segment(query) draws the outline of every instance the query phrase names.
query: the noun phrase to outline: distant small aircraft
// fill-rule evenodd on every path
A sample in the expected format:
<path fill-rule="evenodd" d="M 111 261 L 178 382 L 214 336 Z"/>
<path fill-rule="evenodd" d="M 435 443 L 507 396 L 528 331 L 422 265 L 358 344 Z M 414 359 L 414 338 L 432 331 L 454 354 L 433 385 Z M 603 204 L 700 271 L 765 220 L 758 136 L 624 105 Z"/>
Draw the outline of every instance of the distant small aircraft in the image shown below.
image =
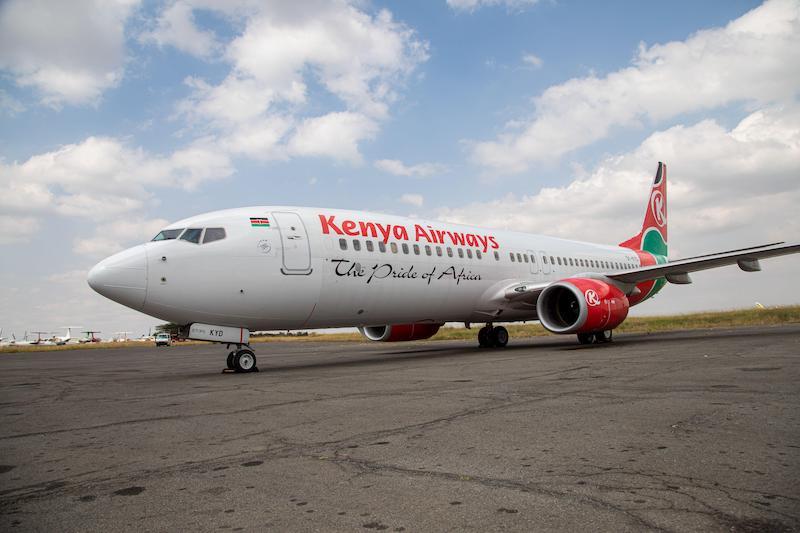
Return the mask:
<path fill-rule="evenodd" d="M 37 331 L 33 331 L 30 333 L 37 335 L 37 339 L 29 344 L 38 345 L 55 345 L 56 343 L 52 340 L 48 338 L 42 338 L 42 335 L 47 335 L 51 332 Z"/>
<path fill-rule="evenodd" d="M 132 332 L 128 331 L 122 331 L 120 332 L 116 332 L 114 333 L 113 342 L 127 342 L 128 340 L 128 335 Z"/>
<path fill-rule="evenodd" d="M 101 339 L 94 336 L 97 333 L 101 333 L 101 331 L 86 330 L 82 332 L 87 336 L 78 342 L 85 343 L 96 343 L 101 342 Z"/>
<path fill-rule="evenodd" d="M 760 260 L 800 252 L 800 244 L 774 243 L 677 260 L 667 259 L 667 170 L 660 162 L 649 194 L 641 232 L 614 247 L 523 233 L 356 211 L 284 206 L 261 206 L 217 211 L 181 220 L 164 228 L 149 242 L 121 252 L 98 263 L 88 274 L 88 285 L 107 298 L 166 321 L 182 325 L 181 336 L 237 346 L 228 354 L 227 367 L 243 372 L 256 370 L 256 356 L 249 346 L 250 331 L 323 328 L 356 326 L 369 341 L 404 341 L 431 338 L 445 322 L 484 323 L 477 335 L 479 347 L 504 347 L 510 338 L 506 328 L 494 323 L 537 320 L 553 334 L 575 334 L 581 344 L 610 342 L 613 330 L 626 319 L 630 307 L 651 298 L 667 284 L 691 284 L 690 273 L 734 264 L 747 273 L 761 270 Z M 570 212 L 563 215 L 574 220 L 581 213 Z"/>
<path fill-rule="evenodd" d="M 78 342 L 78 339 L 72 337 L 71 332 L 72 329 L 78 329 L 82 326 L 63 326 L 62 328 L 67 330 L 67 334 L 63 336 L 55 336 L 51 339 L 58 345 L 65 345 L 65 344 Z"/>

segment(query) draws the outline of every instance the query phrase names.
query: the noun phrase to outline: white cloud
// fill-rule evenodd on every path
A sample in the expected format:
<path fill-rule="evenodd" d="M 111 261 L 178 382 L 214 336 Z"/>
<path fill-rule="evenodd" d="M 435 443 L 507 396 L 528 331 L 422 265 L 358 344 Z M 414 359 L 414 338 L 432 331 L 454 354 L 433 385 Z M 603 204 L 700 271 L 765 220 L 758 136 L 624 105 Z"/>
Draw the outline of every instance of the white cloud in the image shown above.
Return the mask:
<path fill-rule="evenodd" d="M 137 4 L 138 0 L 111 0 L 107 1 L 79 0 L 67 2 L 56 0 L 8 0 L 0 4 L 0 69 L 9 71 L 19 86 L 36 88 L 41 94 L 42 103 L 53 105 L 95 103 L 105 90 L 116 86 L 122 78 L 125 58 L 124 41 L 125 23 Z"/>
<path fill-rule="evenodd" d="M 28 241 L 39 229 L 39 221 L 33 217 L 27 216 L 0 215 L 0 244 L 8 244 Z"/>
<path fill-rule="evenodd" d="M 527 64 L 535 68 L 540 68 L 543 64 L 543 60 L 539 57 L 534 54 L 530 53 L 525 53 L 527 54 L 523 54 L 522 59 L 523 63 Z"/>
<path fill-rule="evenodd" d="M 424 197 L 419 194 L 407 193 L 400 196 L 400 202 L 411 205 L 417 207 L 421 207 L 424 202 Z"/>
<path fill-rule="evenodd" d="M 800 231 L 800 221 L 793 215 L 800 200 L 797 178 L 800 173 L 800 106 L 770 108 L 754 112 L 729 131 L 710 119 L 690 126 L 677 126 L 652 134 L 634 151 L 607 159 L 563 187 L 544 188 L 534 195 L 518 197 L 511 195 L 488 202 L 475 203 L 461 208 L 445 208 L 438 211 L 441 219 L 468 224 L 479 219 L 483 225 L 611 244 L 622 241 L 639 231 L 648 190 L 658 159 L 668 163 L 670 252 L 682 256 L 780 240 L 795 240 Z"/>
<path fill-rule="evenodd" d="M 374 120 L 359 113 L 343 112 L 334 112 L 323 116 L 306 119 L 297 128 L 289 143 L 289 152 L 295 155 L 308 156 L 327 156 L 335 159 L 346 160 L 352 163 L 361 163 L 361 156 L 358 149 L 358 143 L 363 140 L 373 138 L 378 128 Z"/>
<path fill-rule="evenodd" d="M 361 162 L 360 143 L 374 137 L 408 75 L 427 58 L 427 44 L 419 40 L 411 29 L 395 21 L 386 9 L 371 15 L 359 9 L 360 3 L 318 1 L 301 7 L 288 3 L 276 2 L 254 5 L 244 20 L 242 33 L 225 45 L 223 57 L 232 67 L 223 81 L 215 85 L 194 77 L 187 78 L 186 83 L 192 90 L 191 95 L 178 106 L 178 112 L 198 128 L 214 132 L 231 152 L 259 159 L 286 159 L 293 156 L 323 156 L 354 162 Z M 320 113 L 308 97 L 317 86 L 336 98 L 345 109 Z M 226 5 L 213 6 L 206 2 L 183 0 L 185 6 L 224 10 Z"/>
<path fill-rule="evenodd" d="M 201 139 L 167 156 L 152 155 L 139 148 L 130 147 L 122 140 L 106 137 L 90 137 L 80 143 L 67 145 L 56 150 L 31 157 L 26 162 L 6 164 L 0 160 L 0 186 L 5 192 L 0 198 L 0 207 L 6 212 L 23 214 L 29 217 L 38 214 L 55 214 L 101 220 L 141 210 L 152 197 L 154 189 L 166 187 L 192 189 L 202 182 L 226 177 L 233 172 L 228 156 L 207 139 Z M 2 225 L 2 239 L 18 234 L 13 226 Z"/>
<path fill-rule="evenodd" d="M 160 14 L 153 29 L 140 34 L 140 40 L 144 42 L 151 42 L 161 47 L 172 46 L 188 54 L 201 58 L 211 57 L 220 47 L 213 32 L 206 30 L 200 30 L 195 23 L 191 4 L 183 1 L 178 1 L 166 7 Z"/>
<path fill-rule="evenodd" d="M 384 159 L 375 161 L 374 166 L 383 171 L 397 176 L 422 177 L 427 177 L 447 172 L 448 168 L 444 165 L 436 163 L 422 163 L 414 165 L 405 165 L 401 160 Z"/>
<path fill-rule="evenodd" d="M 481 7 L 496 6 L 504 6 L 510 10 L 518 10 L 535 5 L 540 0 L 447 0 L 448 6 L 457 11 L 473 12 Z"/>
<path fill-rule="evenodd" d="M 518 131 L 509 130 L 493 141 L 475 143 L 472 148 L 472 160 L 501 174 L 525 171 L 532 162 L 555 159 L 575 149 L 592 143 L 607 136 L 613 127 L 636 127 L 644 121 L 658 122 L 685 113 L 716 108 L 736 102 L 755 104 L 793 101 L 800 86 L 800 69 L 789 66 L 800 64 L 800 4 L 795 0 L 771 0 L 721 28 L 701 31 L 686 40 L 641 47 L 632 65 L 602 77 L 576 78 L 549 88 L 535 100 L 535 116 Z"/>

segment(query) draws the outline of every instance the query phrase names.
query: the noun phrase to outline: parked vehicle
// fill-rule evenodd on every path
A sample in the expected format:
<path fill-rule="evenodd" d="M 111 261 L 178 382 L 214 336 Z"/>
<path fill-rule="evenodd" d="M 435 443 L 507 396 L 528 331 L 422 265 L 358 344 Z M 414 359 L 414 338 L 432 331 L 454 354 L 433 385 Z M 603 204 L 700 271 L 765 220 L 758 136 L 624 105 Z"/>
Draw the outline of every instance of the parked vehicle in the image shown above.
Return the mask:
<path fill-rule="evenodd" d="M 171 335 L 168 333 L 158 333 L 155 337 L 155 344 L 157 347 L 162 346 L 169 346 L 172 344 Z"/>

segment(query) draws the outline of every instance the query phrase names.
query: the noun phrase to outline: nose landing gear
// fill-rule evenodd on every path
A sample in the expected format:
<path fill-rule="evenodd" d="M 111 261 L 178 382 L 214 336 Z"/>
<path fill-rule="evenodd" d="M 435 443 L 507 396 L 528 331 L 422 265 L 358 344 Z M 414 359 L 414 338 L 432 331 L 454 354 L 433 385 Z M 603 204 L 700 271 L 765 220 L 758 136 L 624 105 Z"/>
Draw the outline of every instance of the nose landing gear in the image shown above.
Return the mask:
<path fill-rule="evenodd" d="M 237 345 L 237 349 L 229 352 L 226 362 L 227 370 L 234 371 L 238 373 L 257 372 L 259 371 L 256 365 L 256 357 L 253 351 L 248 347 L 242 347 L 242 345 Z"/>
<path fill-rule="evenodd" d="M 479 330 L 478 337 L 479 347 L 484 348 L 489 348 L 494 347 L 501 348 L 506 346 L 509 339 L 509 335 L 507 329 L 501 326 L 494 327 L 492 324 L 488 324 Z"/>

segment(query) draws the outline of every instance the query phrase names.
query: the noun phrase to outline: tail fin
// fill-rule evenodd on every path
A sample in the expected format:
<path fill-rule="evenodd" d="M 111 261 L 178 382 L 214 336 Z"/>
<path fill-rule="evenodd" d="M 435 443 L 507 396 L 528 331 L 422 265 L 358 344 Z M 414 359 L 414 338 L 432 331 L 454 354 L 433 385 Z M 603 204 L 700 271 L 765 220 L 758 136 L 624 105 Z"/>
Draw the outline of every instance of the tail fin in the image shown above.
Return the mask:
<path fill-rule="evenodd" d="M 665 260 L 668 252 L 667 241 L 667 171 L 665 163 L 659 162 L 657 172 L 650 192 L 649 199 L 641 231 L 633 237 L 619 244 L 620 246 L 632 249 L 645 251 L 656 256 L 662 256 Z"/>

